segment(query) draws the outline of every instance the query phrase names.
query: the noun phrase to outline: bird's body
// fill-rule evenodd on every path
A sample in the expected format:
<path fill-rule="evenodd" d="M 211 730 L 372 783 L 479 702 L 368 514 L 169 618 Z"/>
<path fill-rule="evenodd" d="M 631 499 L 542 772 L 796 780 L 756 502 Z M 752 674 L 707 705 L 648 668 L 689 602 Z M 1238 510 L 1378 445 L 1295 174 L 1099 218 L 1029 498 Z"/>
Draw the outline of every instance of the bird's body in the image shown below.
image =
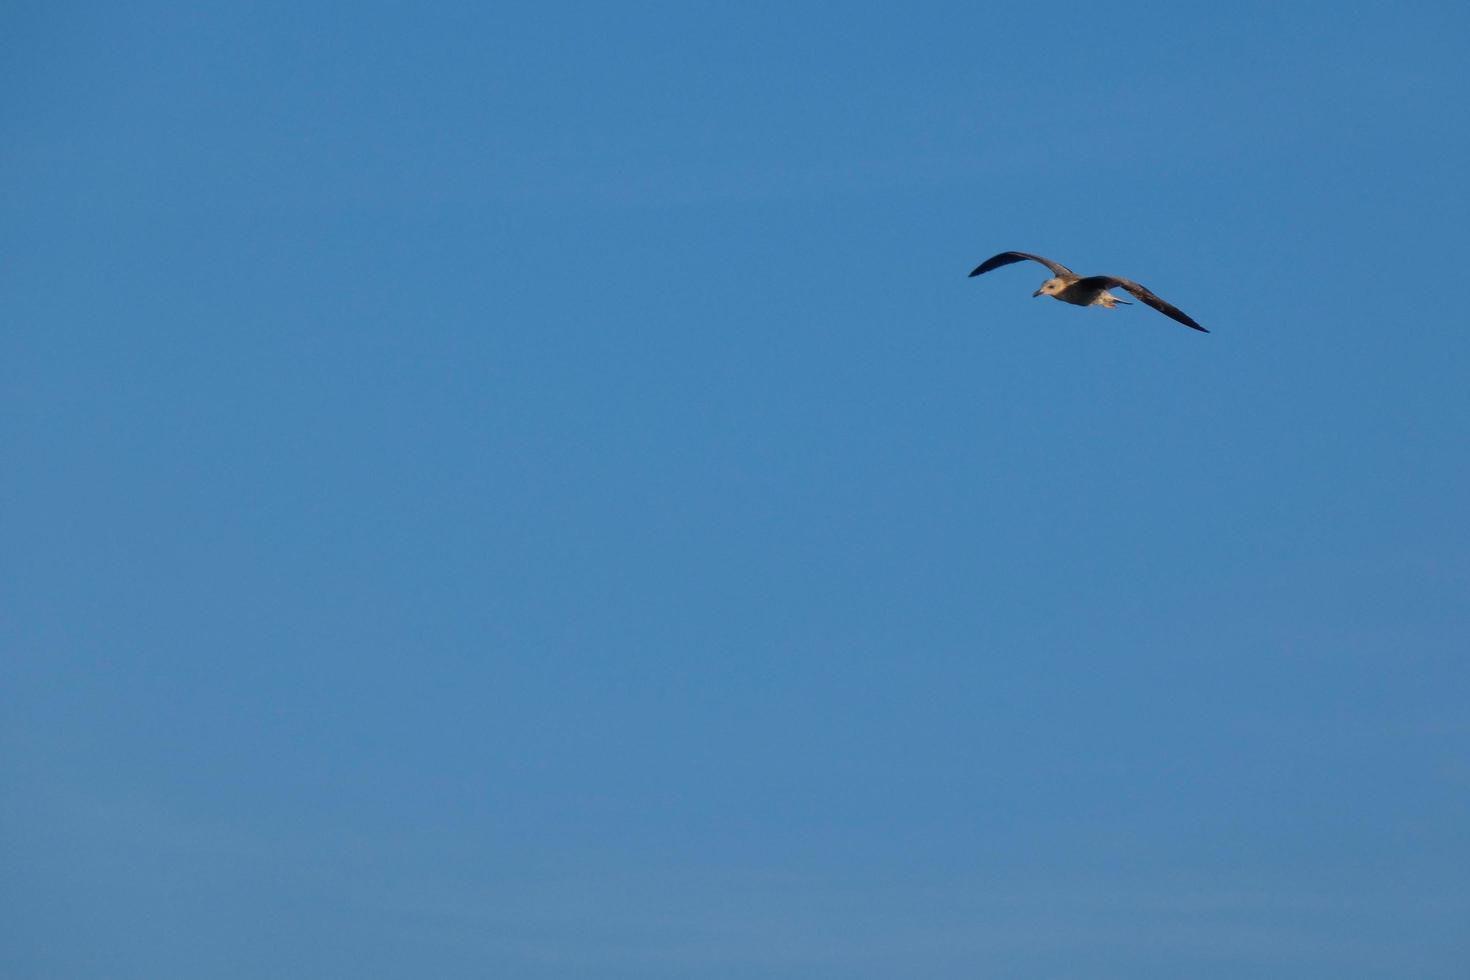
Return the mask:
<path fill-rule="evenodd" d="M 1132 305 L 1109 292 L 1109 288 L 1121 288 L 1145 304 L 1181 323 L 1201 332 L 1209 332 L 1186 314 L 1161 299 L 1145 287 L 1133 281 L 1112 276 L 1079 276 L 1061 264 L 1034 254 L 1013 251 L 1001 253 L 987 260 L 969 274 L 972 278 L 1002 266 L 1026 260 L 1035 261 L 1048 267 L 1053 273 L 1053 277 L 1045 281 L 1032 296 L 1047 295 L 1072 305 L 1085 306 L 1097 305 L 1111 310 L 1120 304 Z"/>
<path fill-rule="evenodd" d="M 1044 285 L 1057 284 L 1053 290 L 1042 289 L 1037 291 L 1072 305 L 1084 306 L 1097 305 L 1113 310 L 1118 304 L 1133 305 L 1128 301 L 1124 301 L 1110 293 L 1106 288 L 1080 285 L 1080 280 L 1074 278 L 1071 282 L 1056 278 L 1047 281 Z"/>

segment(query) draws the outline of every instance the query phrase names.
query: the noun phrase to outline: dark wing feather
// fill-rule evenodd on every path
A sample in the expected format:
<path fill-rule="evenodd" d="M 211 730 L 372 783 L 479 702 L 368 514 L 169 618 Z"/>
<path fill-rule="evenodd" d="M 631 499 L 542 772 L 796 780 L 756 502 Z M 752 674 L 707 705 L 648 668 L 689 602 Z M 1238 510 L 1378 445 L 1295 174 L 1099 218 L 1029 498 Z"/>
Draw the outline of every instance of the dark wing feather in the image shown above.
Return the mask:
<path fill-rule="evenodd" d="M 1187 314 L 1163 300 L 1141 284 L 1122 278 L 1110 276 L 1093 276 L 1078 281 L 1078 285 L 1084 287 L 1111 288 L 1116 287 L 1124 289 L 1142 302 L 1176 321 L 1201 332 L 1210 332 Z"/>
<path fill-rule="evenodd" d="M 1003 266 L 1026 260 L 1035 261 L 1049 268 L 1055 276 L 1064 277 L 1075 275 L 1070 269 L 1052 260 L 1033 254 L 1015 251 L 1007 251 L 994 256 L 984 262 L 970 273 L 970 277 L 977 276 Z"/>

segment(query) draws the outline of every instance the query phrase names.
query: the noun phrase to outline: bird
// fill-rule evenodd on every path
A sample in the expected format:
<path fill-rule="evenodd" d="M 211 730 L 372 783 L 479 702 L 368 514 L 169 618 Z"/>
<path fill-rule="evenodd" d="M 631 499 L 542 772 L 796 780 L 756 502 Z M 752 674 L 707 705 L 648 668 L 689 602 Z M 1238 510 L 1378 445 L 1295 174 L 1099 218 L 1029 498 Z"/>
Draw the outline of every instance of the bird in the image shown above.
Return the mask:
<path fill-rule="evenodd" d="M 1191 317 L 1159 297 L 1139 283 L 1119 277 L 1104 275 L 1082 277 L 1058 262 L 1034 254 L 1007 250 L 988 259 L 969 273 L 969 277 L 975 277 L 1000 267 L 1027 260 L 1038 262 L 1052 271 L 1053 277 L 1047 280 L 1033 293 L 1033 297 L 1048 295 L 1058 300 L 1080 306 L 1098 305 L 1113 310 L 1118 304 L 1133 305 L 1107 292 L 1111 288 L 1121 288 L 1142 302 L 1178 322 L 1198 331 L 1210 332 Z"/>

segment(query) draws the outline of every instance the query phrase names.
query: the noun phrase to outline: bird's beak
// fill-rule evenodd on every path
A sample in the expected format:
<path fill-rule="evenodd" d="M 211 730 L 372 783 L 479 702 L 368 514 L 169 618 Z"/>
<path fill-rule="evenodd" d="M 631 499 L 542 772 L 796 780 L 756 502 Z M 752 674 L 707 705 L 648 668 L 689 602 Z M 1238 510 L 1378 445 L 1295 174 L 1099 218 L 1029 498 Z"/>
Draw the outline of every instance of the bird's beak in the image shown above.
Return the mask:
<path fill-rule="evenodd" d="M 1043 290 L 1039 289 L 1032 294 L 1032 298 L 1038 297 L 1043 294 Z"/>

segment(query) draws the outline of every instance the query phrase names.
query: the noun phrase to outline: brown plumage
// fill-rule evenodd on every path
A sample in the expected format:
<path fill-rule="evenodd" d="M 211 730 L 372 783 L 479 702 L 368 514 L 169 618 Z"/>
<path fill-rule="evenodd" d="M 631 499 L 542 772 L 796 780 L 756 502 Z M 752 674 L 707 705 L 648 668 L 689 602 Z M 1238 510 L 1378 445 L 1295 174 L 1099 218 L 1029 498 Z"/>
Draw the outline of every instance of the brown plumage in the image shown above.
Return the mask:
<path fill-rule="evenodd" d="M 984 262 L 970 273 L 971 278 L 1003 266 L 1026 260 L 1038 262 L 1053 271 L 1053 278 L 1048 279 L 1032 296 L 1044 295 L 1078 306 L 1098 305 L 1111 309 L 1118 304 L 1131 305 L 1108 292 L 1109 288 L 1122 288 L 1140 301 L 1182 324 L 1202 332 L 1209 332 L 1185 313 L 1160 298 L 1141 284 L 1123 278 L 1105 275 L 1081 277 L 1059 263 L 1035 254 L 1013 251 L 1007 251 L 994 256 Z"/>

